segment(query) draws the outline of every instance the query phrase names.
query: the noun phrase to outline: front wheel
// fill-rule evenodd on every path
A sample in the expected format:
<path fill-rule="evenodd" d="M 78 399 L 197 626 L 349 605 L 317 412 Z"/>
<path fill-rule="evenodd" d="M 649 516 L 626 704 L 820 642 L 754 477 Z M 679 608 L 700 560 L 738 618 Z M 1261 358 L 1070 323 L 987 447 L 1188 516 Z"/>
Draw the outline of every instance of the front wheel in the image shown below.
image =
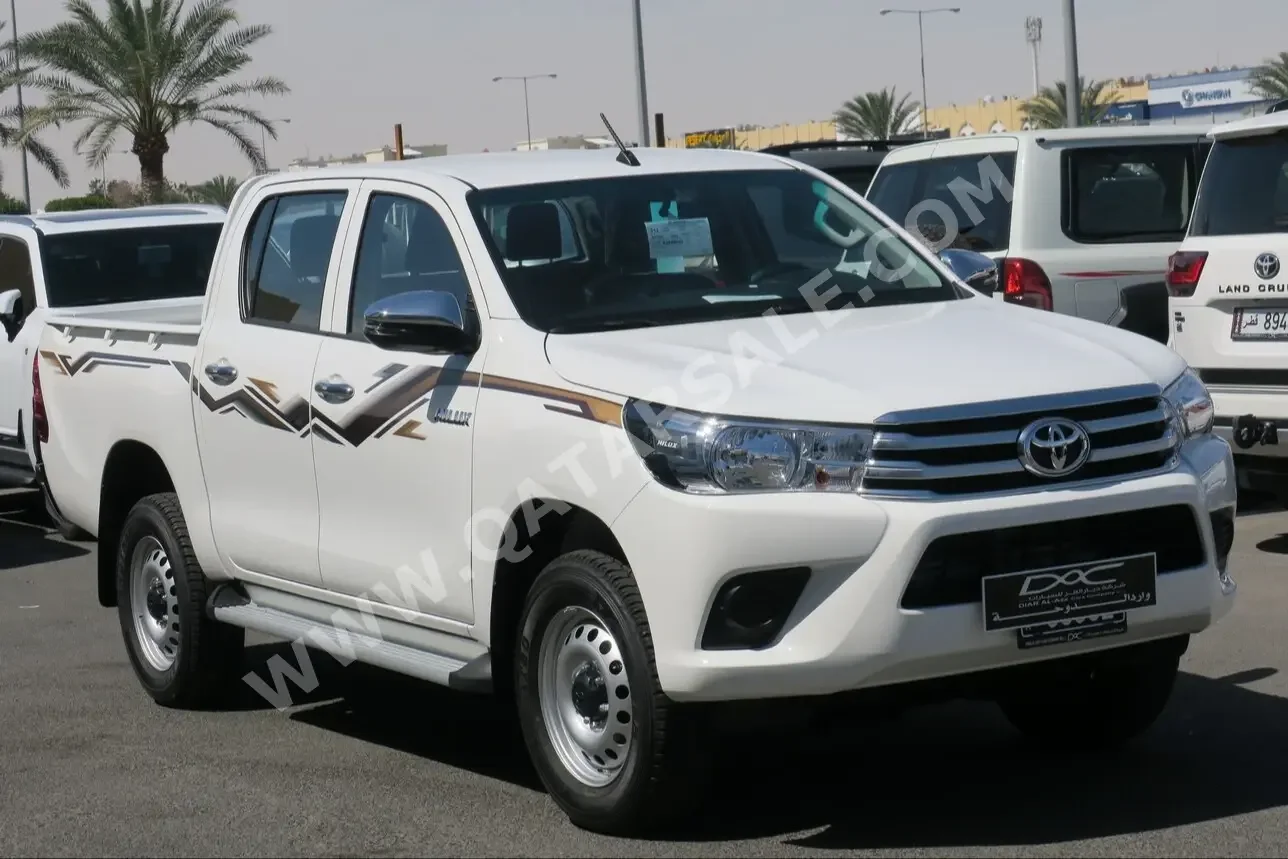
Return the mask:
<path fill-rule="evenodd" d="M 117 604 L 121 627 L 132 666 L 145 689 L 159 704 L 180 708 L 197 708 L 213 704 L 229 687 L 242 658 L 245 631 L 212 620 L 205 613 L 208 584 L 194 554 L 177 497 L 172 492 L 145 497 L 131 509 L 122 530 L 117 559 Z"/>
<path fill-rule="evenodd" d="M 516 699 L 524 738 L 535 767 L 550 795 L 576 825 L 605 834 L 632 834 L 648 826 L 672 822 L 698 790 L 706 752 L 692 714 L 676 706 L 660 691 L 643 603 L 629 568 L 609 556 L 593 551 L 576 551 L 557 558 L 541 572 L 528 594 L 522 618 L 515 665 Z"/>
<path fill-rule="evenodd" d="M 1052 747 L 1085 751 L 1110 750 L 1128 742 L 1147 731 L 1162 714 L 1170 698 L 1178 674 L 1181 649 L 1169 641 L 1144 644 L 1039 667 L 999 696 L 998 703 L 1011 724 L 1026 736 Z"/>

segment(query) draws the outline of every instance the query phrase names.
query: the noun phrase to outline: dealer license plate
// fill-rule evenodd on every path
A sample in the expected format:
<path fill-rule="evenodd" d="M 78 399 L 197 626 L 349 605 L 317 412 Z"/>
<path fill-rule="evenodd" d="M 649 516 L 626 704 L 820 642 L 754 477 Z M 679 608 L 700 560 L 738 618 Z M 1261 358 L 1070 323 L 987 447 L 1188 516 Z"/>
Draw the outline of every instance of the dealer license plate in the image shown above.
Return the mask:
<path fill-rule="evenodd" d="M 1233 312 L 1231 338 L 1237 340 L 1273 340 L 1288 339 L 1288 308 L 1236 308 Z"/>
<path fill-rule="evenodd" d="M 1071 620 L 1065 620 L 1034 626 L 1020 627 L 1017 631 L 1017 642 L 1020 649 L 1027 649 L 1090 640 L 1127 633 L 1127 619 L 1124 611 L 1112 614 L 1093 616 Z"/>
<path fill-rule="evenodd" d="M 1157 568 L 1155 553 L 1124 557 L 985 577 L 981 580 L 985 630 L 995 631 L 1034 627 L 1063 621 L 1117 614 L 1155 605 Z"/>

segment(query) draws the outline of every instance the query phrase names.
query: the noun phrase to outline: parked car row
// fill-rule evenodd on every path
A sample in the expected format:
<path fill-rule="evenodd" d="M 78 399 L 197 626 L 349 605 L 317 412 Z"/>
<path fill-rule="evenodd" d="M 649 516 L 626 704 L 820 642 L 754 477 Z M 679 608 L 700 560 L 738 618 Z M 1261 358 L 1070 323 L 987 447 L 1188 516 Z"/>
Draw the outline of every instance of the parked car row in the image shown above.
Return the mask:
<path fill-rule="evenodd" d="M 920 143 L 889 152 L 869 198 L 802 161 L 742 152 L 653 149 L 455 156 L 258 177 L 240 188 L 224 220 L 199 320 L 189 307 L 124 306 L 109 313 L 48 311 L 29 353 L 32 457 L 57 517 L 97 539 L 99 602 L 117 610 L 127 653 L 142 687 L 165 707 L 205 707 L 235 683 L 247 628 L 464 691 L 496 695 L 515 711 L 533 764 L 554 800 L 576 824 L 606 832 L 638 832 L 699 809 L 713 732 L 729 733 L 755 702 L 818 709 L 855 695 L 916 702 L 931 694 L 988 696 L 1031 739 L 1094 749 L 1117 746 L 1147 729 L 1165 707 L 1187 643 L 1230 611 L 1237 590 L 1228 568 L 1236 500 L 1232 448 L 1213 432 L 1214 405 L 1199 375 L 1169 346 L 1073 310 L 1114 304 L 1079 286 L 1081 264 L 1043 256 L 1027 223 L 1053 164 L 1086 177 L 1087 195 L 1124 165 L 1176 166 L 1194 155 L 1119 157 L 1117 168 L 1055 144 L 1012 140 Z M 974 162 L 998 145 L 1019 188 L 1006 233 L 987 225 L 995 256 L 1019 247 L 1052 286 L 1048 305 L 992 300 L 998 264 L 960 246 L 938 255 L 871 200 L 894 200 L 900 183 L 939 194 L 937 147 Z M 1026 270 L 1003 263 L 1003 295 Z M 945 176 L 977 174 L 951 159 Z"/>

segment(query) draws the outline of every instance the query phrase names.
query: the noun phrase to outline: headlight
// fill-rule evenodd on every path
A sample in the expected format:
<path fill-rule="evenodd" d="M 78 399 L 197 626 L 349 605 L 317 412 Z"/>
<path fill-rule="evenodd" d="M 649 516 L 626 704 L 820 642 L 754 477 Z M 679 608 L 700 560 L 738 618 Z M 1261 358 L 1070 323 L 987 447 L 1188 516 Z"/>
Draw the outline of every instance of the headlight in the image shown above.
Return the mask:
<path fill-rule="evenodd" d="M 685 411 L 632 399 L 624 408 L 624 426 L 649 470 L 664 485 L 691 493 L 712 494 L 781 491 L 855 492 L 859 487 L 872 442 L 872 431 L 861 428 L 805 425 L 726 418 Z"/>
<path fill-rule="evenodd" d="M 1214 404 L 1206 388 L 1194 371 L 1189 368 L 1165 390 L 1164 397 L 1175 412 L 1180 432 L 1186 439 L 1209 432 L 1213 427 L 1215 416 Z"/>

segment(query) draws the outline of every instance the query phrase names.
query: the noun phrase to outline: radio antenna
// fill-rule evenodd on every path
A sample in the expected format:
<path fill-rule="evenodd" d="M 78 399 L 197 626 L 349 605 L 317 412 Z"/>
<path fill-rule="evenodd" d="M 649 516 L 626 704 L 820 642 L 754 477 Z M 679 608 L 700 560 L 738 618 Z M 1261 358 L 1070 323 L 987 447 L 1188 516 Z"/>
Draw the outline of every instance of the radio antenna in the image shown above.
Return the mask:
<path fill-rule="evenodd" d="M 641 166 L 639 161 L 635 154 L 628 149 L 611 125 L 605 114 L 602 111 L 599 115 L 603 123 L 619 150 L 619 154 L 616 159 L 619 162 L 628 166 L 637 167 Z"/>

